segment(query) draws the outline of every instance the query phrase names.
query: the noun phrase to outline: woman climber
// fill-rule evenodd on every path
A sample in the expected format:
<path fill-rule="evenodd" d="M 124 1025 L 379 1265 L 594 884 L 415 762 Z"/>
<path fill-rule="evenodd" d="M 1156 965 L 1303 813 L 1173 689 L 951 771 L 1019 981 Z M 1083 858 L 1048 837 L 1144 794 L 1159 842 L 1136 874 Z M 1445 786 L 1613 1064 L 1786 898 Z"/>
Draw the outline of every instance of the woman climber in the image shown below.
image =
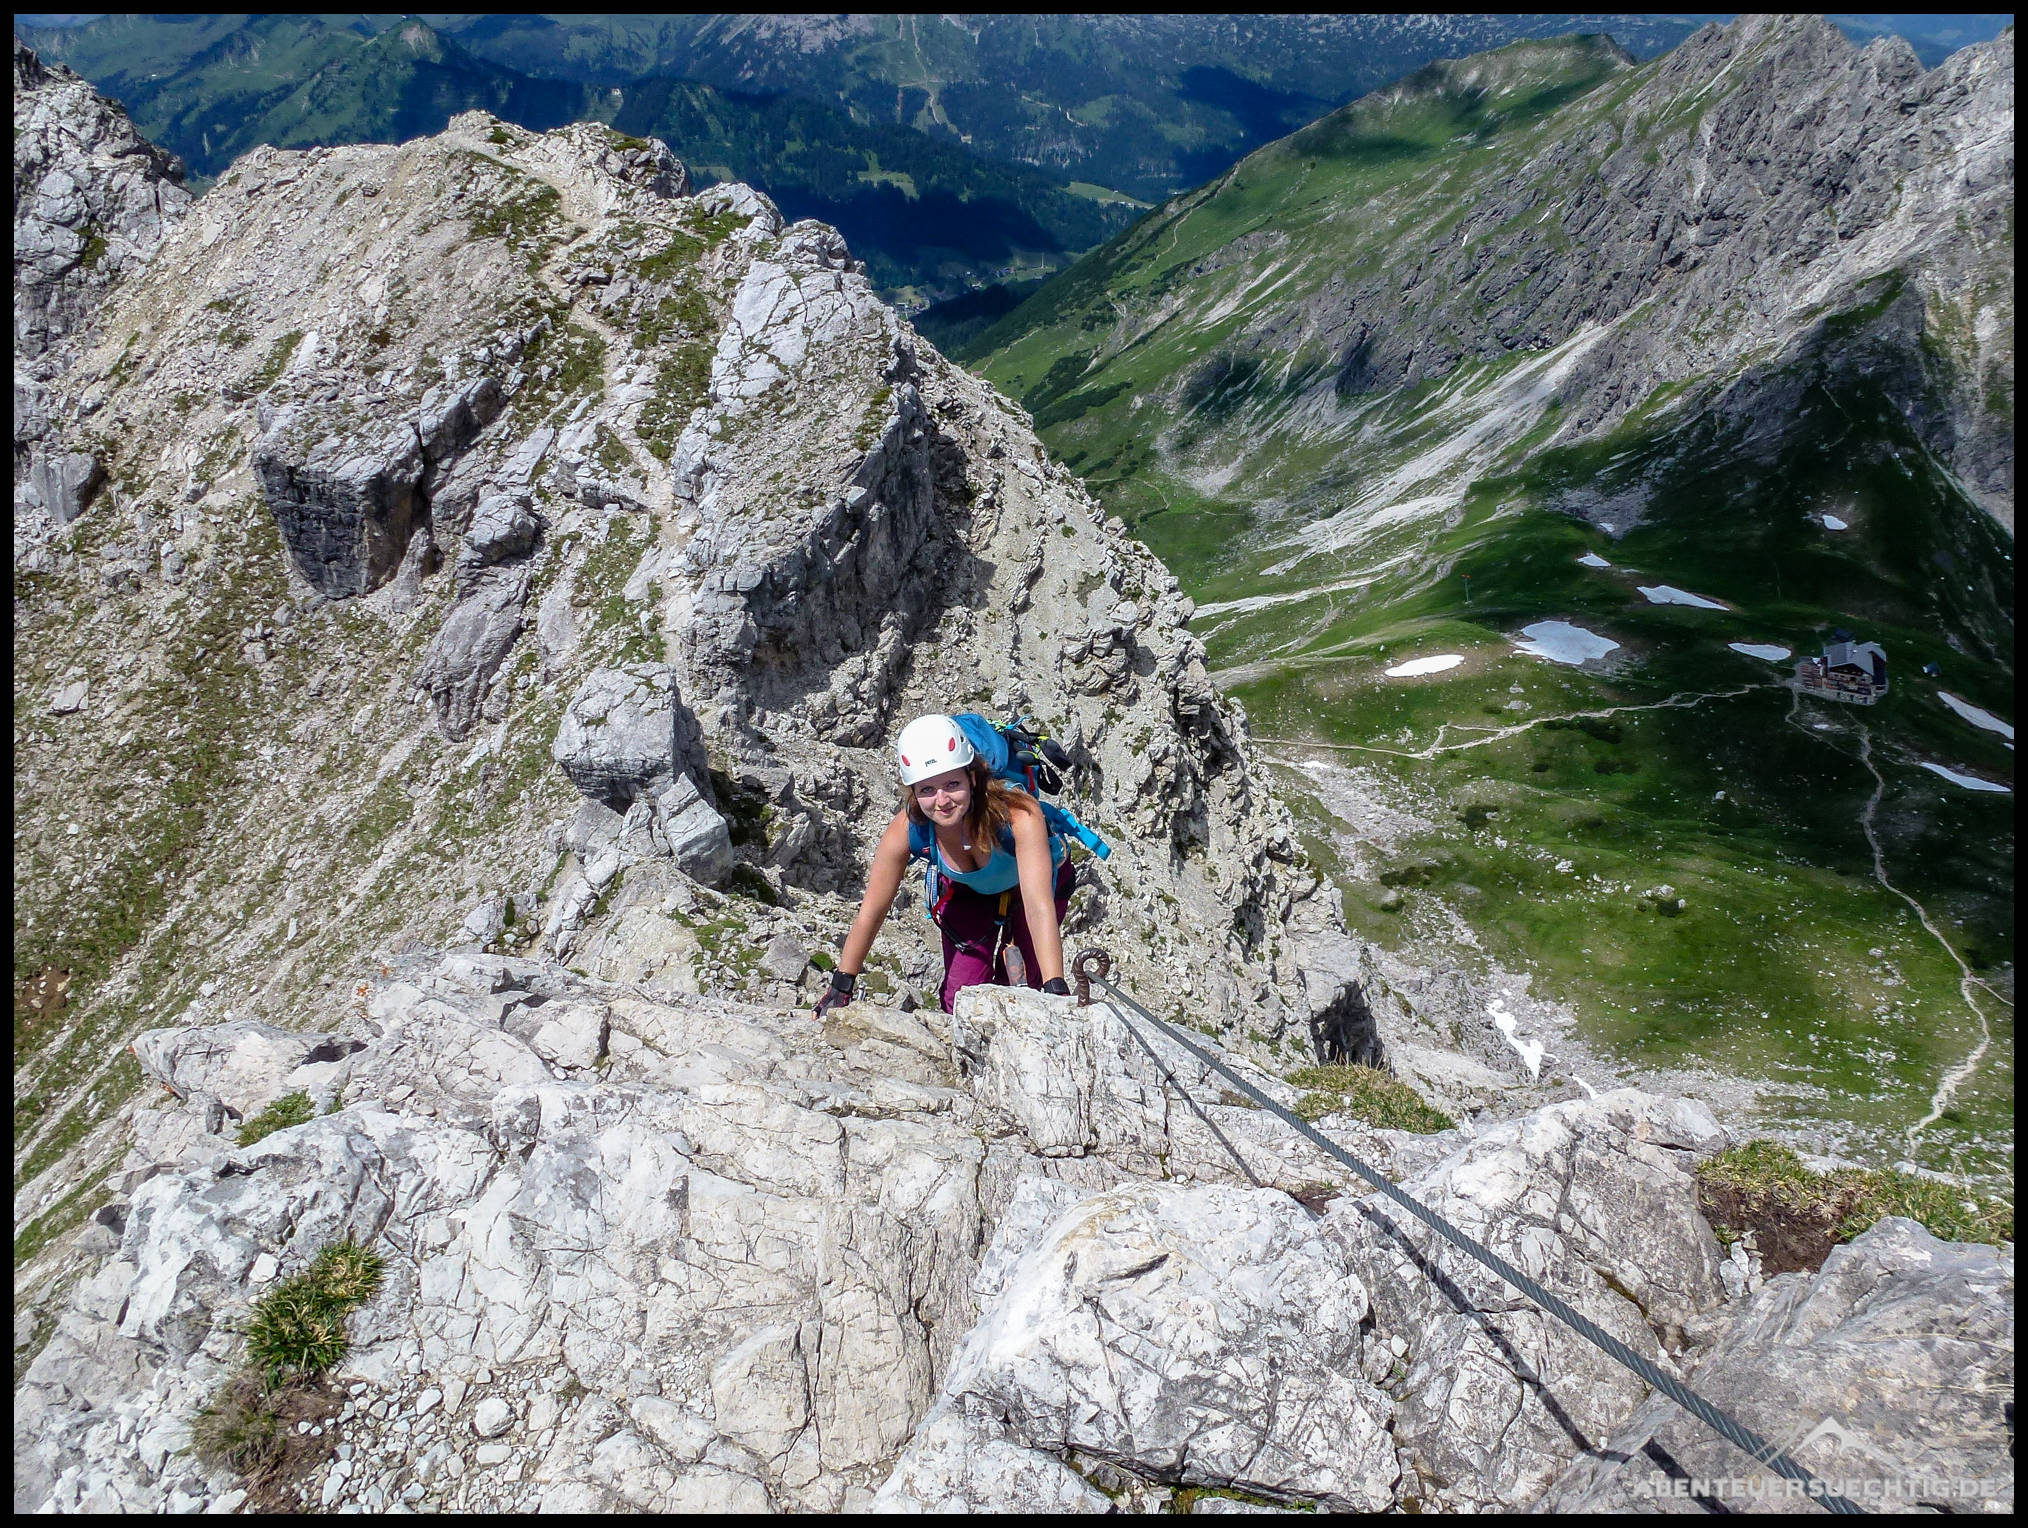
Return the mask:
<path fill-rule="evenodd" d="M 1081 824 L 995 775 L 958 721 L 946 715 L 929 715 L 908 724 L 896 743 L 905 802 L 880 837 L 863 898 L 827 990 L 815 1006 L 816 1018 L 851 1000 L 860 971 L 912 858 L 925 862 L 925 901 L 942 934 L 945 969 L 940 995 L 941 1007 L 951 1012 L 958 990 L 977 984 L 1026 985 L 1067 996 L 1060 930 L 1076 876 L 1053 818 Z"/>

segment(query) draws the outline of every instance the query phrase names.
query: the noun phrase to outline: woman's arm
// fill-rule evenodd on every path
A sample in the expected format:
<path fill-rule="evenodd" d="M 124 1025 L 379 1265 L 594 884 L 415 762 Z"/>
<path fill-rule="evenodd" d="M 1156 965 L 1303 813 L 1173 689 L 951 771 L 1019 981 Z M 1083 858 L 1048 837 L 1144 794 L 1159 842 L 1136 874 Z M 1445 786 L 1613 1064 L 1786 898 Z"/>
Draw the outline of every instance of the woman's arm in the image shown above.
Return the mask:
<path fill-rule="evenodd" d="M 1041 809 L 1029 803 L 1019 803 L 1013 815 L 1012 826 L 1023 906 L 1039 969 L 1037 977 L 1042 981 L 1063 979 L 1064 971 L 1061 938 L 1054 902 L 1055 869 L 1050 852 L 1047 825 Z"/>
<path fill-rule="evenodd" d="M 876 848 L 862 901 L 839 957 L 838 970 L 857 976 L 891 907 L 907 867 L 909 826 L 905 810 L 895 814 Z"/>

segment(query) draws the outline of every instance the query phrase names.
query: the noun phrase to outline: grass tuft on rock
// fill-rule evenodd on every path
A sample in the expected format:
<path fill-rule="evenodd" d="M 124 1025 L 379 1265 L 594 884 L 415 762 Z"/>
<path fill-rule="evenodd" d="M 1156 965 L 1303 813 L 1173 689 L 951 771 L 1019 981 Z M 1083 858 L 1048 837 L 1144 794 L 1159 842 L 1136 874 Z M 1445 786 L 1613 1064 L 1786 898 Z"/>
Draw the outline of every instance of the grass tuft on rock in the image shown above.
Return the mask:
<path fill-rule="evenodd" d="M 1727 1245 L 1749 1234 L 1767 1272 L 1815 1271 L 1835 1246 L 1856 1237 L 1890 1214 L 1915 1220 L 1942 1240 L 1999 1243 L 2013 1241 L 2013 1203 L 1997 1196 L 1977 1196 L 1956 1185 L 1900 1172 L 1842 1169 L 1821 1173 L 1809 1168 L 1790 1147 L 1771 1140 L 1751 1140 L 1705 1161 L 1698 1169 L 1700 1208 Z"/>
<path fill-rule="evenodd" d="M 1373 1126 L 1429 1135 L 1455 1127 L 1455 1120 L 1426 1103 L 1408 1084 L 1380 1069 L 1353 1065 L 1303 1067 L 1289 1076 L 1290 1083 L 1307 1090 L 1295 1105 L 1295 1113 L 1312 1122 L 1332 1113 L 1348 1113 Z"/>
<path fill-rule="evenodd" d="M 227 1468 L 245 1475 L 258 1475 L 274 1468 L 283 1458 L 285 1443 L 276 1393 L 263 1385 L 255 1375 L 242 1373 L 227 1381 L 191 1422 L 191 1448 L 199 1462 L 210 1468 Z"/>
<path fill-rule="evenodd" d="M 340 1409 L 328 1386 L 318 1383 L 271 1386 L 254 1373 L 242 1372 L 227 1380 L 191 1422 L 190 1452 L 207 1468 L 235 1472 L 247 1491 L 247 1510 L 258 1513 L 298 1513 L 313 1509 L 314 1500 L 303 1488 L 335 1451 L 337 1434 L 329 1425 Z"/>
<path fill-rule="evenodd" d="M 236 1137 L 238 1146 L 247 1147 L 278 1131 L 308 1122 L 314 1115 L 314 1105 L 306 1092 L 298 1091 L 283 1096 L 243 1123 Z"/>
<path fill-rule="evenodd" d="M 293 1377 L 317 1375 L 341 1360 L 349 1348 L 344 1319 L 377 1290 L 383 1270 L 383 1258 L 348 1240 L 323 1248 L 306 1272 L 283 1281 L 256 1302 L 248 1329 L 249 1358 L 271 1386 Z"/>

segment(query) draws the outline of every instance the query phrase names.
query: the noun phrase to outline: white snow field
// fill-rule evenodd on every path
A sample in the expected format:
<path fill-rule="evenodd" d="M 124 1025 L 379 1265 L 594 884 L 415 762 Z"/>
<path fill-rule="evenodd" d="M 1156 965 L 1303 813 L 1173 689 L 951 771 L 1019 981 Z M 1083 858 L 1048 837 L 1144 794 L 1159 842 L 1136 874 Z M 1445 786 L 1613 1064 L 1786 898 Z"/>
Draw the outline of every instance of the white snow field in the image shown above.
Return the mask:
<path fill-rule="evenodd" d="M 1387 677 L 1411 677 L 1447 671 L 1461 664 L 1465 660 L 1461 654 L 1441 654 L 1412 659 L 1384 670 Z"/>
<path fill-rule="evenodd" d="M 1652 605 L 1678 605 L 1704 609 L 1723 610 L 1729 608 L 1719 602 L 1670 586 L 1636 586 Z"/>
<path fill-rule="evenodd" d="M 1927 761 L 1917 761 L 1919 766 L 1962 787 L 1976 791 L 1995 793 L 2011 793 L 2011 787 L 1998 783 L 1962 774 L 1941 765 Z"/>
<path fill-rule="evenodd" d="M 1838 516 L 1827 513 L 1821 518 L 1826 529 L 1834 531 L 1843 531 L 1849 528 L 1848 522 Z"/>
<path fill-rule="evenodd" d="M 1783 661 L 1791 656 L 1791 649 L 1777 644 L 1732 642 L 1727 645 L 1733 651 L 1772 662 Z"/>
<path fill-rule="evenodd" d="M 2000 734 L 2011 743 L 2015 736 L 2013 726 L 1987 711 L 1971 704 L 1948 692 L 1939 691 L 1939 699 L 1954 712 L 1974 726 Z"/>
<path fill-rule="evenodd" d="M 1619 647 L 1619 643 L 1567 622 L 1545 620 L 1522 628 L 1522 641 L 1517 641 L 1516 653 L 1542 657 L 1558 663 L 1577 665 L 1602 657 Z"/>
<path fill-rule="evenodd" d="M 1546 1048 L 1540 1040 L 1524 1039 L 1518 1034 L 1518 1021 L 1501 999 L 1495 999 L 1489 1005 L 1488 1011 L 1495 1027 L 1520 1057 L 1533 1079 L 1539 1080 L 1541 1063 L 1546 1054 Z"/>
<path fill-rule="evenodd" d="M 1614 565 L 1594 552 L 1588 551 L 1577 559 L 1580 564 L 1595 568 L 1609 568 Z"/>

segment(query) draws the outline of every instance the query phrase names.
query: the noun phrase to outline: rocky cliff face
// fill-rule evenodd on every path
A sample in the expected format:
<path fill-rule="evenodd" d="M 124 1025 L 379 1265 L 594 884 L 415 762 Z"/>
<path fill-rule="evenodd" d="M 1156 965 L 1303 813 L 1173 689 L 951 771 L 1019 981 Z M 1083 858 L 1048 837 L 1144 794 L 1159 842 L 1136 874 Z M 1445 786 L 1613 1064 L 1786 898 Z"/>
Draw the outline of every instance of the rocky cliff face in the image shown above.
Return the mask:
<path fill-rule="evenodd" d="M 1515 350 L 1544 350 L 1601 330 L 1559 385 L 1567 406 L 1555 438 L 1574 439 L 1615 425 L 1663 385 L 1701 376 L 1721 383 L 1809 342 L 1823 315 L 1857 305 L 1873 278 L 1890 271 L 1913 283 L 1906 325 L 1963 349 L 1932 378 L 1917 370 L 1896 384 L 1911 409 L 1934 382 L 1954 394 L 1948 414 L 1926 421 L 1936 445 L 2004 518 L 2011 518 L 2012 440 L 2007 417 L 1985 406 L 1983 390 L 2012 387 L 2011 282 L 1995 281 L 2012 207 L 2012 36 L 1965 50 L 1928 72 L 1905 41 L 1887 38 L 1858 50 L 1821 17 L 1765 17 L 1703 31 L 1638 75 L 1588 134 L 1568 135 L 1512 168 L 1508 185 L 1474 199 L 1444 239 L 1422 244 L 1395 275 L 1315 297 L 1292 333 L 1322 336 L 1343 359 L 1332 382 L 1342 396 L 1384 391 L 1446 376 L 1463 360 L 1494 361 Z M 1325 149 L 1333 128 L 1328 120 L 1291 140 L 1293 154 Z"/>
<path fill-rule="evenodd" d="M 98 298 L 124 273 L 139 267 L 177 226 L 191 204 L 179 162 L 141 137 L 122 111 L 62 65 L 46 65 L 17 39 L 14 44 L 14 177 L 15 345 L 17 362 L 33 360 L 86 321 Z"/>
<path fill-rule="evenodd" d="M 309 1412 L 286 1486 L 323 1509 L 1082 1511 L 1260 1499 L 1323 1510 L 1478 1510 L 1639 1500 L 1683 1461 L 1710 1475 L 1745 1473 L 1742 1459 L 1538 1310 L 1374 1200 L 1264 1112 L 1224 1102 L 1203 1066 L 1104 1007 L 991 988 L 966 994 L 954 1022 L 859 1005 L 819 1031 L 799 1017 L 707 998 L 656 999 L 538 962 L 458 954 L 367 984 L 333 1034 L 238 1024 L 150 1032 L 137 1047 L 155 1098 L 139 1111 L 120 1191 L 82 1238 L 91 1265 L 17 1389 L 15 1499 L 19 1510 L 233 1510 L 247 1488 L 186 1454 L 193 1419 L 239 1366 L 248 1307 L 340 1239 L 381 1249 L 382 1287 L 349 1324 L 352 1351 Z M 2011 1383 L 2011 1253 L 1938 1244 L 1910 1222 L 1887 1220 L 1812 1275 L 1728 1278 L 1688 1169 L 1725 1140 L 1704 1106 L 1627 1091 L 1547 1108 L 1497 1127 L 1416 1137 L 1332 1117 L 1324 1128 L 1652 1360 L 1676 1368 L 1823 1473 L 1932 1473 L 1978 1480 L 1989 1507 L 2012 1490 L 2001 1404 Z M 216 1127 L 300 1090 L 323 1115 L 238 1149 Z M 1866 1377 L 1884 1343 L 1900 1355 L 1889 1384 Z M 1249 1067 L 1257 1085 L 1287 1101 L 1294 1090 Z"/>
<path fill-rule="evenodd" d="M 19 954 L 46 992 L 18 1046 L 17 1220 L 43 1237 L 77 1221 L 125 1135 L 135 1033 L 170 1020 L 313 1022 L 338 1010 L 346 982 L 403 949 L 461 941 L 551 955 L 648 988 L 806 1002 L 855 902 L 866 849 L 896 804 L 885 739 L 921 710 L 1031 711 L 1052 725 L 1076 759 L 1068 800 L 1113 841 L 1113 859 L 1083 873 L 1071 939 L 1108 942 L 1127 980 L 1267 1054 L 1308 1059 L 1318 1030 L 1373 1059 L 1381 1042 L 1356 983 L 1360 957 L 1253 765 L 1243 721 L 1210 685 L 1173 579 L 1042 452 L 1020 411 L 919 342 L 873 294 L 838 236 L 734 185 L 695 196 L 668 149 L 585 125 L 538 137 L 475 114 L 411 145 L 248 155 L 195 205 L 148 259 L 123 265 L 91 322 L 44 354 L 46 452 L 89 458 L 107 487 L 76 522 L 16 487 L 22 835 L 15 840 Z M 905 900 L 867 985 L 906 1007 L 934 989 L 934 932 Z"/>
<path fill-rule="evenodd" d="M 60 524 L 78 517 L 104 479 L 103 463 L 89 453 L 66 449 L 50 418 L 52 400 L 44 385 L 56 372 L 50 348 L 88 323 L 94 309 L 122 275 L 141 266 L 184 216 L 192 199 L 182 187 L 182 166 L 140 136 L 121 111 L 63 66 L 47 66 L 17 40 L 14 44 L 14 481 L 17 510 L 38 511 Z"/>

